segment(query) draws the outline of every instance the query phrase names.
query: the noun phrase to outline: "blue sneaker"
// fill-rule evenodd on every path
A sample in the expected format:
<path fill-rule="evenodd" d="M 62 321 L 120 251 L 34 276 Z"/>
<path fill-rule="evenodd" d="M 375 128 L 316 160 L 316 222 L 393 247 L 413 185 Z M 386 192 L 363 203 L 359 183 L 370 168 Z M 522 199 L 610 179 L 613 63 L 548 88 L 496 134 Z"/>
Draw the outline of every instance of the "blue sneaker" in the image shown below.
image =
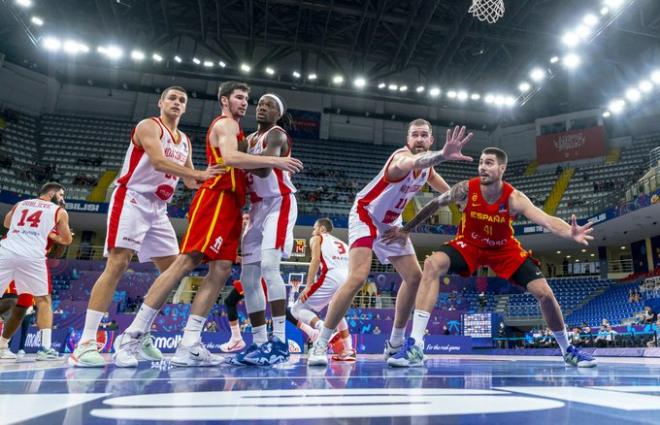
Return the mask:
<path fill-rule="evenodd" d="M 270 366 L 288 361 L 289 358 L 288 345 L 281 341 L 273 335 L 267 342 L 259 346 L 258 350 L 253 351 L 244 357 L 243 361 L 247 364 L 259 366 Z"/>
<path fill-rule="evenodd" d="M 570 345 L 567 349 L 564 358 L 566 365 L 582 368 L 587 368 L 596 367 L 597 363 L 595 359 L 591 355 L 579 350 L 576 346 Z"/>
<path fill-rule="evenodd" d="M 419 367 L 423 366 L 424 355 L 422 349 L 415 344 L 415 340 L 410 336 L 398 352 L 387 360 L 388 365 L 394 367 Z"/>
<path fill-rule="evenodd" d="M 251 364 L 244 361 L 245 357 L 256 351 L 258 351 L 259 347 L 256 343 L 252 343 L 248 348 L 232 357 L 226 357 L 226 363 L 239 366 L 241 365 L 246 366 Z"/>

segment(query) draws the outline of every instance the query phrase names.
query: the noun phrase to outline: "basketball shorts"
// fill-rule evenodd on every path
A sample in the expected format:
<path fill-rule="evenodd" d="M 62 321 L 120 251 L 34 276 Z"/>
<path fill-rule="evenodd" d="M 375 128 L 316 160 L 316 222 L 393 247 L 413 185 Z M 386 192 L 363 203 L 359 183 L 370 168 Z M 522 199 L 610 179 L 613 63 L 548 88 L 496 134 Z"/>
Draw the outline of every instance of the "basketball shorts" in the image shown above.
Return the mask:
<path fill-rule="evenodd" d="M 282 253 L 282 258 L 289 258 L 293 248 L 293 231 L 297 218 L 297 203 L 293 193 L 282 197 L 265 198 L 252 204 L 249 211 L 250 221 L 243 235 L 241 251 L 243 264 L 249 264 L 261 261 L 261 251 L 268 249 L 279 249 Z"/>
<path fill-rule="evenodd" d="M 234 192 L 229 191 L 200 188 L 192 201 L 189 213 L 189 224 L 181 244 L 181 253 L 188 253 L 199 252 L 203 254 L 205 261 L 227 260 L 233 262 L 237 256 L 238 246 L 242 228 L 241 209 L 242 202 Z"/>
<path fill-rule="evenodd" d="M 319 278 L 312 286 L 310 290 L 311 293 L 306 301 L 302 304 L 312 310 L 318 312 L 327 306 L 338 289 L 347 279 L 348 275 L 348 269 L 331 269 L 324 275 L 319 276 Z"/>
<path fill-rule="evenodd" d="M 471 276 L 480 266 L 488 266 L 494 271 L 496 275 L 502 278 L 510 280 L 514 275 L 528 259 L 537 262 L 528 251 L 524 250 L 517 241 L 513 240 L 502 247 L 494 249 L 481 249 L 463 241 L 455 239 L 447 243 L 440 251 L 445 252 L 451 259 L 450 273 L 456 273 L 466 276 Z M 450 252 L 446 251 L 449 246 L 459 253 L 463 260 L 463 263 Z M 543 277 L 539 270 L 538 278 Z"/>
<path fill-rule="evenodd" d="M 390 225 L 377 225 L 370 216 L 366 215 L 361 217 L 357 212 L 354 205 L 349 214 L 349 228 L 348 232 L 350 249 L 357 247 L 366 247 L 372 249 L 382 265 L 390 264 L 389 258 L 408 255 L 416 255 L 414 248 L 410 239 L 406 240 L 405 244 L 399 244 L 395 243 L 389 244 L 385 244 L 381 238 L 381 233 L 386 231 Z"/>
<path fill-rule="evenodd" d="M 114 191 L 110 202 L 107 223 L 107 231 L 104 254 L 107 258 L 109 252 L 116 247 L 130 249 L 137 252 L 139 262 L 148 262 L 154 258 L 178 255 L 178 243 L 175 232 L 167 214 L 167 203 L 161 200 L 154 199 L 128 189 L 124 186 L 117 186 Z"/>
<path fill-rule="evenodd" d="M 15 284 L 15 291 L 20 298 L 21 294 L 31 294 L 35 296 L 44 296 L 50 294 L 50 279 L 47 264 L 45 258 L 31 258 L 18 256 L 11 252 L 4 249 L 0 248 L 0 292 L 4 292 L 10 285 L 13 280 Z M 27 302 L 25 296 L 22 301 Z"/>

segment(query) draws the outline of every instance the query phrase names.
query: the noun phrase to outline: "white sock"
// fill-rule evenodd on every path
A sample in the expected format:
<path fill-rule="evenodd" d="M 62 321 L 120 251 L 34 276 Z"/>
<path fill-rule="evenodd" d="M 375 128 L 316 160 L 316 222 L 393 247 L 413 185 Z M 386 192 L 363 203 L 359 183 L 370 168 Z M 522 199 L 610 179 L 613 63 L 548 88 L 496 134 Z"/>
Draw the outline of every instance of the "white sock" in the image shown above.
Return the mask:
<path fill-rule="evenodd" d="M 329 340 L 335 331 L 332 329 L 330 329 L 325 326 L 323 326 L 318 340 L 317 341 L 318 344 L 321 344 L 327 347 Z"/>
<path fill-rule="evenodd" d="M 315 329 L 322 330 L 324 323 L 324 321 L 322 320 L 318 320 L 314 326 Z"/>
<path fill-rule="evenodd" d="M 281 342 L 286 342 L 285 327 L 286 315 L 280 316 L 272 316 L 273 328 L 273 335 L 277 337 Z"/>
<path fill-rule="evenodd" d="M 4 349 L 8 348 L 9 341 L 10 340 L 3 337 L 0 337 L 0 349 Z"/>
<path fill-rule="evenodd" d="M 253 342 L 258 345 L 262 345 L 268 341 L 267 332 L 267 328 L 266 324 L 263 325 L 255 327 L 252 328 Z"/>
<path fill-rule="evenodd" d="M 301 331 L 305 333 L 305 334 L 308 338 L 311 337 L 312 334 L 314 330 L 315 329 L 301 321 L 298 322 L 298 327 Z"/>
<path fill-rule="evenodd" d="M 140 334 L 144 334 L 150 331 L 151 326 L 159 311 L 158 309 L 155 309 L 149 306 L 144 302 L 140 307 L 135 317 L 130 326 L 126 329 L 125 333 Z"/>
<path fill-rule="evenodd" d="M 105 313 L 89 309 L 87 309 L 84 327 L 79 343 L 89 341 L 97 341 L 97 333 L 99 325 Z"/>
<path fill-rule="evenodd" d="M 235 341 L 239 340 L 243 340 L 240 332 L 240 326 L 237 320 L 236 323 L 230 325 L 231 331 L 231 339 Z"/>
<path fill-rule="evenodd" d="M 559 346 L 563 356 L 566 352 L 566 350 L 570 344 L 569 343 L 567 333 L 564 331 L 552 331 L 553 335 Z"/>
<path fill-rule="evenodd" d="M 43 329 L 39 331 L 40 335 L 41 344 L 41 348 L 48 350 L 51 348 L 52 342 L 52 329 Z"/>
<path fill-rule="evenodd" d="M 415 345 L 423 349 L 424 345 L 423 341 L 426 328 L 430 317 L 430 313 L 422 310 L 415 309 L 413 316 L 413 325 L 412 329 L 411 336 L 415 341 Z"/>
<path fill-rule="evenodd" d="M 393 327 L 389 341 L 391 346 L 394 347 L 398 347 L 402 345 L 404 345 L 403 344 L 405 340 L 405 327 L 401 328 Z"/>
<path fill-rule="evenodd" d="M 196 315 L 190 314 L 188 320 L 184 329 L 184 334 L 180 344 L 189 347 L 193 345 L 201 339 L 201 332 L 206 321 L 206 318 Z"/>

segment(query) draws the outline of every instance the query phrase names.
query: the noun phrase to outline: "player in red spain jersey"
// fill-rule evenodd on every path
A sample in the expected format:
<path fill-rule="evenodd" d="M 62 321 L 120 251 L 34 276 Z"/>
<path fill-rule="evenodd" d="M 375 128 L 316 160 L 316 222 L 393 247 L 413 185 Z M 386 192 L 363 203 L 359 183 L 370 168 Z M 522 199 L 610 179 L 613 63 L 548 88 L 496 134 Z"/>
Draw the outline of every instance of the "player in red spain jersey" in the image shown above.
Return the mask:
<path fill-rule="evenodd" d="M 456 237 L 425 260 L 422 278 L 417 295 L 411 335 L 398 353 L 387 361 L 390 366 L 401 367 L 421 366 L 423 362 L 423 337 L 432 310 L 438 296 L 440 278 L 449 273 L 456 273 L 466 276 L 473 274 L 479 266 L 488 266 L 500 277 L 510 280 L 526 289 L 538 300 L 542 314 L 559 345 L 567 365 L 582 367 L 597 366 L 594 358 L 569 344 L 561 310 L 553 292 L 538 266 L 538 261 L 532 258 L 530 252 L 524 250 L 514 235 L 512 223 L 516 215 L 521 215 L 559 236 L 587 246 L 592 237 L 591 222 L 579 227 L 573 215 L 571 224 L 548 214 L 534 205 L 525 194 L 515 189 L 502 179 L 507 163 L 507 155 L 502 149 L 490 147 L 482 151 L 478 168 L 479 176 L 468 181 L 460 182 L 425 206 L 404 228 L 394 227 L 387 232 L 386 239 L 391 243 L 404 243 L 408 238 L 409 232 L 429 217 L 441 206 L 456 202 L 463 211 Z"/>

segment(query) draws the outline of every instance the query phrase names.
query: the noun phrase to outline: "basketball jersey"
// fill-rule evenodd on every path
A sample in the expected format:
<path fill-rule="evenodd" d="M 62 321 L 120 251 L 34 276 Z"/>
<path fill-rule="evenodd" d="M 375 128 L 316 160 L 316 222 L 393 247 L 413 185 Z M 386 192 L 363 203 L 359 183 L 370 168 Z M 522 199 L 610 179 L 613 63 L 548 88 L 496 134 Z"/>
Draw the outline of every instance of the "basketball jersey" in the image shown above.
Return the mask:
<path fill-rule="evenodd" d="M 339 239 L 330 234 L 320 234 L 321 242 L 321 255 L 320 259 L 321 265 L 321 273 L 324 274 L 333 269 L 348 269 L 348 261 L 349 263 L 348 254 L 348 245 Z"/>
<path fill-rule="evenodd" d="M 241 169 L 233 167 L 227 167 L 226 173 L 207 180 L 202 184 L 202 188 L 209 189 L 222 190 L 235 192 L 240 199 L 244 198 L 246 191 L 245 176 L 245 172 Z M 210 137 L 212 129 L 217 121 L 228 117 L 221 115 L 215 118 L 207 131 L 206 142 L 206 151 L 207 163 L 210 165 L 224 165 L 224 160 L 220 148 L 212 146 Z M 239 131 L 236 135 L 237 141 L 241 142 L 245 137 L 243 132 L 239 125 Z"/>
<path fill-rule="evenodd" d="M 514 189 L 509 183 L 504 182 L 501 196 L 497 201 L 491 204 L 487 203 L 481 192 L 480 178 L 474 178 L 469 181 L 468 197 L 461 220 L 458 226 L 456 241 L 463 241 L 482 249 L 491 249 L 504 246 L 512 242 L 516 242 L 512 225 L 515 216 L 509 212 L 509 198 Z"/>
<path fill-rule="evenodd" d="M 386 164 L 375 178 L 357 194 L 353 207 L 361 221 L 371 224 L 371 219 L 377 224 L 398 224 L 402 223 L 401 214 L 406 205 L 425 185 L 430 174 L 430 167 L 420 171 L 412 171 L 398 181 L 388 181 L 386 174 L 387 169 L 395 155 L 408 151 L 408 148 L 403 148 L 396 151 L 391 155 Z"/>
<path fill-rule="evenodd" d="M 257 202 L 261 199 L 275 197 L 284 196 L 296 192 L 296 188 L 291 181 L 290 173 L 274 168 L 266 177 L 262 178 L 253 173 L 247 172 L 247 189 L 252 202 Z M 261 155 L 267 146 L 267 136 L 272 131 L 281 131 L 286 135 L 288 142 L 288 150 L 283 156 L 291 156 L 292 141 L 286 131 L 279 126 L 273 126 L 265 132 L 261 134 L 257 133 L 248 147 L 248 153 L 252 155 Z"/>
<path fill-rule="evenodd" d="M 163 201 L 168 202 L 172 199 L 179 177 L 156 170 L 151 163 L 143 148 L 134 143 L 135 128 L 131 135 L 131 143 L 127 151 L 119 178 L 116 183 L 119 186 L 124 186 L 128 189 L 147 196 L 152 195 Z M 190 140 L 183 132 L 179 131 L 180 139 L 177 144 L 175 137 L 159 118 L 153 117 L 152 120 L 157 123 L 160 129 L 160 142 L 165 158 L 179 165 L 184 166 L 191 150 Z"/>
<path fill-rule="evenodd" d="M 62 207 L 51 202 L 38 199 L 23 200 L 16 204 L 12 217 L 10 226 L 7 234 L 1 245 L 3 249 L 21 257 L 34 258 L 45 258 L 49 240 L 48 235 L 55 230 L 58 210 Z"/>

